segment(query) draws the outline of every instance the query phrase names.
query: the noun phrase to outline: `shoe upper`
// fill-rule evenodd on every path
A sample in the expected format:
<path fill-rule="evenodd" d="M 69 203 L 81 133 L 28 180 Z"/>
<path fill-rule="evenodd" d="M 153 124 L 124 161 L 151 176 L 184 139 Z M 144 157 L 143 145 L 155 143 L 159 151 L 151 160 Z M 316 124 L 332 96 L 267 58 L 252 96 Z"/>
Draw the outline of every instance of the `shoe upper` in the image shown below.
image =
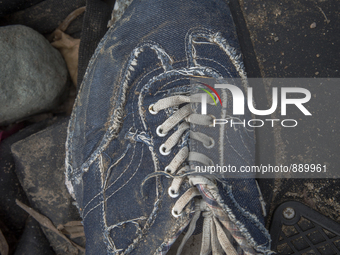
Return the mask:
<path fill-rule="evenodd" d="M 90 254 L 165 254 L 182 231 L 192 232 L 198 217 L 204 215 L 203 234 L 209 232 L 212 237 L 204 245 L 211 249 L 215 247 L 224 248 L 231 239 L 238 253 L 269 253 L 270 238 L 264 226 L 259 192 L 254 179 L 215 179 L 180 175 L 178 169 L 187 165 L 187 158 L 190 154 L 189 147 L 194 148 L 190 132 L 196 128 L 187 128 L 177 137 L 175 133 L 187 119 L 188 114 L 166 125 L 171 128 L 163 137 L 158 134 L 156 128 L 173 118 L 191 101 L 185 101 L 192 92 L 192 77 L 229 78 L 246 79 L 234 26 L 228 7 L 224 1 L 187 0 L 183 1 L 135 0 L 128 8 L 122 17 L 104 36 L 89 64 L 78 94 L 69 125 L 66 149 L 66 185 L 76 201 L 83 220 L 87 240 L 86 252 Z M 254 130 L 226 128 L 215 135 L 215 146 L 225 149 L 217 155 L 220 164 L 254 165 Z M 149 108 L 158 102 L 171 105 L 154 114 Z M 175 135 L 171 150 L 161 154 L 160 147 Z M 176 178 L 179 195 L 175 198 L 170 196 L 168 187 L 173 187 Z M 168 165 L 179 167 L 169 175 L 162 174 Z M 173 207 L 181 208 L 180 217 L 173 217 Z M 178 200 L 186 196 L 190 197 L 180 204 Z M 216 113 L 218 118 L 223 118 L 221 111 Z M 229 233 L 228 241 L 222 233 Z M 177 102 L 170 104 L 168 98 Z M 227 97 L 223 97 L 229 108 Z M 208 231 L 206 226 L 214 226 Z"/>

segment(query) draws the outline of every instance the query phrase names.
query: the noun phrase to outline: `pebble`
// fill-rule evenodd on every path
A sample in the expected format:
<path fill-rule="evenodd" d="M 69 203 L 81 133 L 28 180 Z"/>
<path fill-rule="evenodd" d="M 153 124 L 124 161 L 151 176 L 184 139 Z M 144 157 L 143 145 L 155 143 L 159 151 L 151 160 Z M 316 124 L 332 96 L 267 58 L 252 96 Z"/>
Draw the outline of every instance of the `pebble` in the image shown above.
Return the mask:
<path fill-rule="evenodd" d="M 313 22 L 310 26 L 311 30 L 312 29 L 316 28 L 316 22 Z"/>

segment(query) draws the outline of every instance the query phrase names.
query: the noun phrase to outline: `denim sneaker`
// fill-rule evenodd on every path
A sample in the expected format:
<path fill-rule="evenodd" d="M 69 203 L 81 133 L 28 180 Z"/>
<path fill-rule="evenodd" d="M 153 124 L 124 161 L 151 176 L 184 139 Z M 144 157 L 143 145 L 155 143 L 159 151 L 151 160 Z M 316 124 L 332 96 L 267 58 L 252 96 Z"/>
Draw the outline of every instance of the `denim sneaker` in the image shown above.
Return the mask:
<path fill-rule="evenodd" d="M 228 128 L 222 129 L 212 138 L 191 128 L 200 125 L 210 125 L 212 120 L 210 115 L 203 116 L 192 112 L 193 104 L 191 100 L 192 89 L 191 80 L 206 77 L 217 79 L 226 78 L 246 79 L 234 26 L 228 5 L 222 0 L 171 0 L 134 0 L 121 18 L 104 36 L 89 64 L 75 104 L 69 125 L 66 147 L 66 185 L 75 199 L 83 221 L 86 237 L 86 254 L 166 254 L 182 232 L 186 232 L 176 254 L 180 254 L 187 239 L 194 233 L 200 217 L 205 219 L 200 227 L 202 234 L 201 254 L 270 254 L 270 237 L 264 226 L 261 196 L 254 178 L 231 178 L 201 175 L 191 170 L 190 166 L 193 161 L 200 162 L 204 165 L 210 164 L 209 157 L 200 152 L 189 150 L 195 142 L 205 145 L 207 153 L 210 147 L 218 148 L 218 159 L 220 164 L 237 166 L 254 164 L 254 137 L 253 130 Z"/>

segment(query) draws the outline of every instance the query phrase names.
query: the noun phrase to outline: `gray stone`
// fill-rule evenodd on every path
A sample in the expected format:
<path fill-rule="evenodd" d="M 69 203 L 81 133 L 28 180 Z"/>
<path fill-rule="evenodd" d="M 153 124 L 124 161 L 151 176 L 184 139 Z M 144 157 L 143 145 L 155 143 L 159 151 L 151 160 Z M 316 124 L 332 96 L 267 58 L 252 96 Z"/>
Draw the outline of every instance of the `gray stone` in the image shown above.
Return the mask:
<path fill-rule="evenodd" d="M 70 194 L 69 194 L 65 184 L 65 144 L 69 119 L 63 119 L 43 130 L 13 144 L 11 148 L 15 163 L 15 171 L 29 201 L 30 206 L 36 211 L 50 219 L 55 226 L 63 225 L 69 222 L 81 220 L 79 213 Z M 54 232 L 47 228 L 41 227 L 54 250 L 57 255 L 84 255 L 78 250 Z M 85 236 L 71 239 L 79 245 L 85 246 Z"/>
<path fill-rule="evenodd" d="M 0 125 L 7 124 L 39 112 L 50 110 L 58 105 L 61 96 L 65 90 L 68 75 L 66 65 L 60 53 L 50 45 L 50 44 L 42 35 L 30 28 L 20 25 L 0 27 Z"/>

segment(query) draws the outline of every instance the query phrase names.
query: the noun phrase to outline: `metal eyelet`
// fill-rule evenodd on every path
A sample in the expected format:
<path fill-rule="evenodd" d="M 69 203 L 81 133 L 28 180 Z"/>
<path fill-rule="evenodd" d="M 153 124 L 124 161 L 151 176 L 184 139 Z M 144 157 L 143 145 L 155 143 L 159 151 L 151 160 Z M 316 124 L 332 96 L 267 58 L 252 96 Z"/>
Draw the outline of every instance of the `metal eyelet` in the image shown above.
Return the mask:
<path fill-rule="evenodd" d="M 178 212 L 173 209 L 175 208 L 172 208 L 172 213 L 173 217 L 177 218 L 181 216 L 182 214 L 183 213 L 178 213 Z"/>
<path fill-rule="evenodd" d="M 162 144 L 159 148 L 160 153 L 165 156 L 170 154 L 171 150 L 167 152 L 166 153 L 166 149 L 165 144 Z"/>
<path fill-rule="evenodd" d="M 216 120 L 216 117 L 213 115 L 209 114 L 210 117 L 214 120 Z M 211 125 L 210 123 L 209 126 L 210 127 L 214 127 L 214 123 L 215 124 L 213 120 Z"/>
<path fill-rule="evenodd" d="M 155 115 L 159 112 L 154 111 L 153 107 L 154 105 L 155 104 L 151 104 L 148 109 L 149 109 L 149 112 L 153 115 Z"/>
<path fill-rule="evenodd" d="M 205 148 L 210 149 L 214 147 L 215 143 L 214 139 L 210 137 L 211 142 L 210 145 L 206 146 L 208 145 L 203 144 Z"/>
<path fill-rule="evenodd" d="M 169 186 L 168 192 L 169 196 L 173 198 L 177 198 L 179 195 L 179 193 L 175 193 L 175 191 L 170 187 Z"/>
<path fill-rule="evenodd" d="M 166 166 L 164 170 L 164 172 L 169 173 L 167 174 L 171 174 L 171 169 L 170 171 L 169 166 Z"/>
<path fill-rule="evenodd" d="M 156 134 L 160 137 L 164 137 L 168 134 L 166 133 L 162 133 L 162 129 L 161 126 L 158 126 L 156 130 Z"/>

